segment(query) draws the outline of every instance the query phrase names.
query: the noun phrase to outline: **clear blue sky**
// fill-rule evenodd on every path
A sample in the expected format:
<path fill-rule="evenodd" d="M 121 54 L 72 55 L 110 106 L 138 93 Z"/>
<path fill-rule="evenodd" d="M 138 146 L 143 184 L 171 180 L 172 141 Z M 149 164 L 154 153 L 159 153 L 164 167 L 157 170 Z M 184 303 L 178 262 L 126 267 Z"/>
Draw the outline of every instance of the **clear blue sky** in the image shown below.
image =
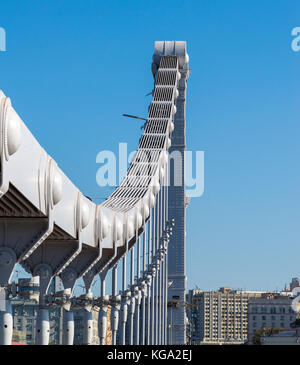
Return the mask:
<path fill-rule="evenodd" d="M 296 53 L 291 50 L 291 30 L 300 24 L 300 4 L 298 0 L 226 0 L 154 1 L 148 0 L 114 1 L 2 0 L 0 4 L 0 26 L 7 30 L 7 52 L 0 52 L 0 87 L 12 100 L 14 107 L 40 143 L 64 171 L 85 194 L 95 198 L 105 197 L 112 190 L 99 188 L 96 183 L 96 154 L 105 149 L 117 151 L 118 142 L 128 142 L 130 151 L 135 149 L 141 132 L 139 123 L 121 117 L 122 112 L 145 116 L 150 99 L 144 95 L 152 89 L 151 59 L 155 40 L 186 40 L 192 69 L 188 83 L 187 104 L 187 149 L 205 151 L 205 194 L 191 201 L 187 211 L 187 263 L 188 289 L 197 286 L 207 290 L 227 285 L 236 288 L 273 290 L 280 288 L 294 276 L 300 276 L 299 256 L 300 252 L 300 129 L 299 122 L 300 88 L 300 52 Z"/>

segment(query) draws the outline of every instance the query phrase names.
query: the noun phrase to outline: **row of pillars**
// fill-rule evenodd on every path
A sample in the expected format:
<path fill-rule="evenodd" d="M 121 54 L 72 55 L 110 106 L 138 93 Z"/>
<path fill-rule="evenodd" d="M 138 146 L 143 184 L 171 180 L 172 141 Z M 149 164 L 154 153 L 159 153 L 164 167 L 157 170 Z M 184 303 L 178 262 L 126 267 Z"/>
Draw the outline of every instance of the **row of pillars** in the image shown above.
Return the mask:
<path fill-rule="evenodd" d="M 121 290 L 121 295 L 117 295 L 117 266 L 112 269 L 112 297 L 105 295 L 105 276 L 101 281 L 102 296 L 98 321 L 98 331 L 101 346 L 105 344 L 107 332 L 107 311 L 109 304 L 111 308 L 111 318 L 112 344 L 134 344 L 138 345 L 151 344 L 163 345 L 167 343 L 167 263 L 166 259 L 167 249 L 166 245 L 161 245 L 157 253 L 149 270 L 143 271 L 148 275 L 142 281 L 134 282 L 133 276 L 134 270 L 134 260 L 135 248 L 131 248 L 131 276 L 129 289 Z M 7 345 L 11 344 L 12 339 L 13 321 L 11 306 L 7 291 L 3 290 L 0 293 L 0 344 Z M 36 324 L 36 344 L 46 346 L 49 342 L 50 329 L 49 320 L 49 309 L 43 301 L 39 307 Z M 63 329 L 62 344 L 67 345 L 72 345 L 74 340 L 74 315 L 72 310 L 63 309 Z M 82 344 L 91 344 L 93 335 L 93 319 L 91 311 L 85 309 L 83 317 L 83 333 Z M 123 259 L 123 289 L 126 284 L 126 255 Z M 140 245 L 138 241 L 137 249 L 139 258 Z M 145 252 L 145 242 L 142 250 Z M 140 265 L 138 258 L 137 267 Z"/>
<path fill-rule="evenodd" d="M 117 279 L 118 263 L 112 270 L 112 301 L 111 318 L 112 344 L 131 345 L 168 345 L 167 332 L 168 325 L 167 318 L 168 286 L 168 265 L 167 258 L 169 237 L 172 230 L 173 221 L 168 221 L 168 184 L 164 183 L 157 196 L 156 203 L 151 213 L 150 218 L 144 225 L 143 233 L 140 237 L 136 236 L 136 243 L 122 259 L 121 288 L 118 296 L 118 286 Z M 99 314 L 99 335 L 101 344 L 105 343 L 107 327 L 107 302 L 104 301 Z M 105 273 L 101 278 L 101 296 L 105 299 Z M 130 253 L 130 263 L 129 282 L 127 286 L 127 259 Z M 135 263 L 135 253 L 136 255 L 136 266 Z M 166 175 L 165 183 L 168 177 Z"/>
<path fill-rule="evenodd" d="M 147 345 L 162 345 L 169 344 L 167 337 L 168 267 L 167 258 L 169 237 L 172 230 L 173 221 L 168 221 L 168 184 L 164 183 L 157 196 L 155 205 L 150 213 L 148 221 L 144 223 L 144 228 L 141 236 L 136 235 L 136 244 L 128 250 L 128 242 L 126 246 L 126 253 L 122 259 L 122 272 L 121 289 L 118 295 L 118 272 L 119 261 L 112 269 L 112 296 L 107 296 L 105 287 L 107 271 L 100 273 L 101 285 L 101 295 L 96 304 L 100 306 L 98 322 L 98 333 L 101 345 L 105 345 L 107 332 L 107 314 L 108 306 L 111 305 L 111 320 L 112 344 Z M 13 328 L 13 321 L 8 289 L 3 286 L 0 290 L 0 344 L 11 344 Z M 49 345 L 50 328 L 49 323 L 49 308 L 46 302 L 46 294 L 41 293 L 36 326 L 36 345 Z M 72 345 L 74 340 L 74 316 L 72 310 L 63 309 L 63 345 Z M 93 320 L 91 311 L 84 309 L 83 344 L 91 344 L 93 335 Z M 127 286 L 127 259 L 130 253 L 130 265 L 129 282 Z M 40 273 L 40 290 L 44 293 L 48 291 L 42 287 L 43 278 Z M 169 178 L 165 175 L 165 182 Z"/>

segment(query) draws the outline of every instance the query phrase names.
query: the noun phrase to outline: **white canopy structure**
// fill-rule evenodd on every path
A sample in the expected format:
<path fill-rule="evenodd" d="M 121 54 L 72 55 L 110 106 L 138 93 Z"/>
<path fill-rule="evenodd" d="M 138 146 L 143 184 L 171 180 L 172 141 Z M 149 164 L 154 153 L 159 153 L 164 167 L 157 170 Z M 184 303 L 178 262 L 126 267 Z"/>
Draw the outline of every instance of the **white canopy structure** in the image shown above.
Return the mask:
<path fill-rule="evenodd" d="M 40 276 L 40 297 L 36 339 L 36 344 L 49 344 L 49 328 L 47 292 L 51 279 L 55 276 L 61 277 L 65 290 L 72 292 L 77 279 L 82 276 L 89 296 L 91 284 L 95 276 L 100 274 L 102 285 L 100 304 L 99 335 L 103 344 L 106 330 L 106 310 L 109 303 L 114 307 L 113 322 L 114 340 L 116 344 L 118 329 L 121 343 L 160 344 L 167 343 L 167 267 L 166 260 L 168 240 L 162 238 L 168 236 L 171 218 L 168 214 L 168 151 L 171 146 L 171 137 L 174 127 L 179 84 L 185 88 L 188 72 L 188 56 L 186 52 L 186 42 L 155 42 L 152 70 L 155 82 L 153 96 L 143 134 L 140 140 L 138 150 L 122 183 L 102 204 L 97 205 L 84 195 L 63 172 L 47 152 L 42 148 L 15 111 L 9 98 L 0 90 L 0 154 L 1 160 L 0 201 L 0 293 L 3 297 L 0 309 L 0 344 L 10 344 L 12 335 L 12 318 L 9 302 L 9 288 L 13 272 L 18 263 L 34 276 Z M 69 344 L 73 342 L 72 317 L 71 310 L 66 310 L 64 343 Z M 111 303 L 105 292 L 105 277 L 109 269 L 113 270 L 113 290 Z M 118 300 L 116 270 L 121 258 L 123 262 L 123 280 L 121 293 Z M 128 288 L 126 281 L 126 257 L 131 251 L 131 281 Z M 130 339 L 126 342 L 127 305 L 130 309 Z M 154 325 L 155 313 L 159 313 L 161 333 L 156 335 Z M 138 272 L 134 272 L 134 248 L 138 250 Z M 123 326 L 119 326 L 118 313 L 121 307 Z M 140 267 L 140 247 L 143 243 L 143 261 Z M 138 321 L 132 322 L 138 308 Z M 87 331 L 85 343 L 89 341 Z M 88 314 L 86 324 L 90 323 Z M 141 305 L 143 316 L 139 312 Z"/>

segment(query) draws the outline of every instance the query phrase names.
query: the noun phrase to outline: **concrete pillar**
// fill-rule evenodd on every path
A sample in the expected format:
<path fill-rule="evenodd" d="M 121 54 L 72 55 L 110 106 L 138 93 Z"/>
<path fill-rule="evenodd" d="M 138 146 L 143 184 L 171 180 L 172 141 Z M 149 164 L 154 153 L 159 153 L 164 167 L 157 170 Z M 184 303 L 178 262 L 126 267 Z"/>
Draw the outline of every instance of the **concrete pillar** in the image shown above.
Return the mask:
<path fill-rule="evenodd" d="M 63 345 L 73 345 L 74 339 L 74 316 L 72 311 L 68 311 L 64 309 L 63 310 L 63 342 L 62 340 Z"/>

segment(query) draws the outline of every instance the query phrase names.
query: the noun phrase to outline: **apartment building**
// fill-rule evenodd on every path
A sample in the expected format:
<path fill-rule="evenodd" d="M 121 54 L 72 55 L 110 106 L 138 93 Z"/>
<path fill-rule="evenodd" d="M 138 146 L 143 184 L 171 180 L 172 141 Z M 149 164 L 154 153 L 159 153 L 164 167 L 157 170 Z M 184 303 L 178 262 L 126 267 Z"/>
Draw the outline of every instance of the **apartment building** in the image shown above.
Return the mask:
<path fill-rule="evenodd" d="M 193 289 L 195 290 L 190 290 L 186 296 L 186 305 L 187 311 L 186 309 L 187 323 L 187 345 L 200 344 L 200 314 L 199 305 L 203 294 L 203 290 L 199 289 Z"/>
<path fill-rule="evenodd" d="M 253 298 L 249 300 L 248 307 L 248 334 L 249 342 L 251 345 L 253 336 L 259 329 L 266 328 L 271 328 L 285 330 L 291 330 L 291 323 L 294 322 L 297 317 L 297 313 L 293 310 L 291 305 L 293 298 L 287 295 L 283 295 L 279 293 L 270 293 L 264 295 L 260 298 Z"/>
<path fill-rule="evenodd" d="M 35 344 L 36 328 L 36 321 L 38 310 L 38 304 L 36 301 L 32 300 L 13 299 L 11 302 L 12 307 L 13 319 L 13 323 L 14 333 L 18 340 L 17 342 L 22 342 L 28 345 L 32 345 Z M 62 313 L 63 311 L 61 307 L 51 307 L 49 310 L 50 329 L 50 333 L 49 344 L 62 344 Z"/>
<path fill-rule="evenodd" d="M 11 300 L 13 319 L 13 341 L 20 342 L 30 345 L 35 344 L 36 328 L 36 320 L 38 311 L 39 289 L 39 284 L 37 276 L 32 278 L 21 278 L 18 280 L 19 296 Z M 50 333 L 49 344 L 62 344 L 62 326 L 63 320 L 62 316 L 63 312 L 62 308 L 58 307 L 50 307 L 49 311 Z M 51 283 L 49 290 L 53 293 L 61 289 L 61 282 L 59 278 L 54 278 Z"/>
<path fill-rule="evenodd" d="M 248 301 L 252 298 L 259 298 L 265 292 L 255 291 L 247 291 L 233 290 L 229 287 L 223 287 L 216 291 L 207 292 L 197 291 L 193 293 L 189 293 L 188 305 L 190 313 L 188 316 L 190 323 L 190 340 L 192 344 L 242 344 L 247 342 L 248 338 Z"/>

